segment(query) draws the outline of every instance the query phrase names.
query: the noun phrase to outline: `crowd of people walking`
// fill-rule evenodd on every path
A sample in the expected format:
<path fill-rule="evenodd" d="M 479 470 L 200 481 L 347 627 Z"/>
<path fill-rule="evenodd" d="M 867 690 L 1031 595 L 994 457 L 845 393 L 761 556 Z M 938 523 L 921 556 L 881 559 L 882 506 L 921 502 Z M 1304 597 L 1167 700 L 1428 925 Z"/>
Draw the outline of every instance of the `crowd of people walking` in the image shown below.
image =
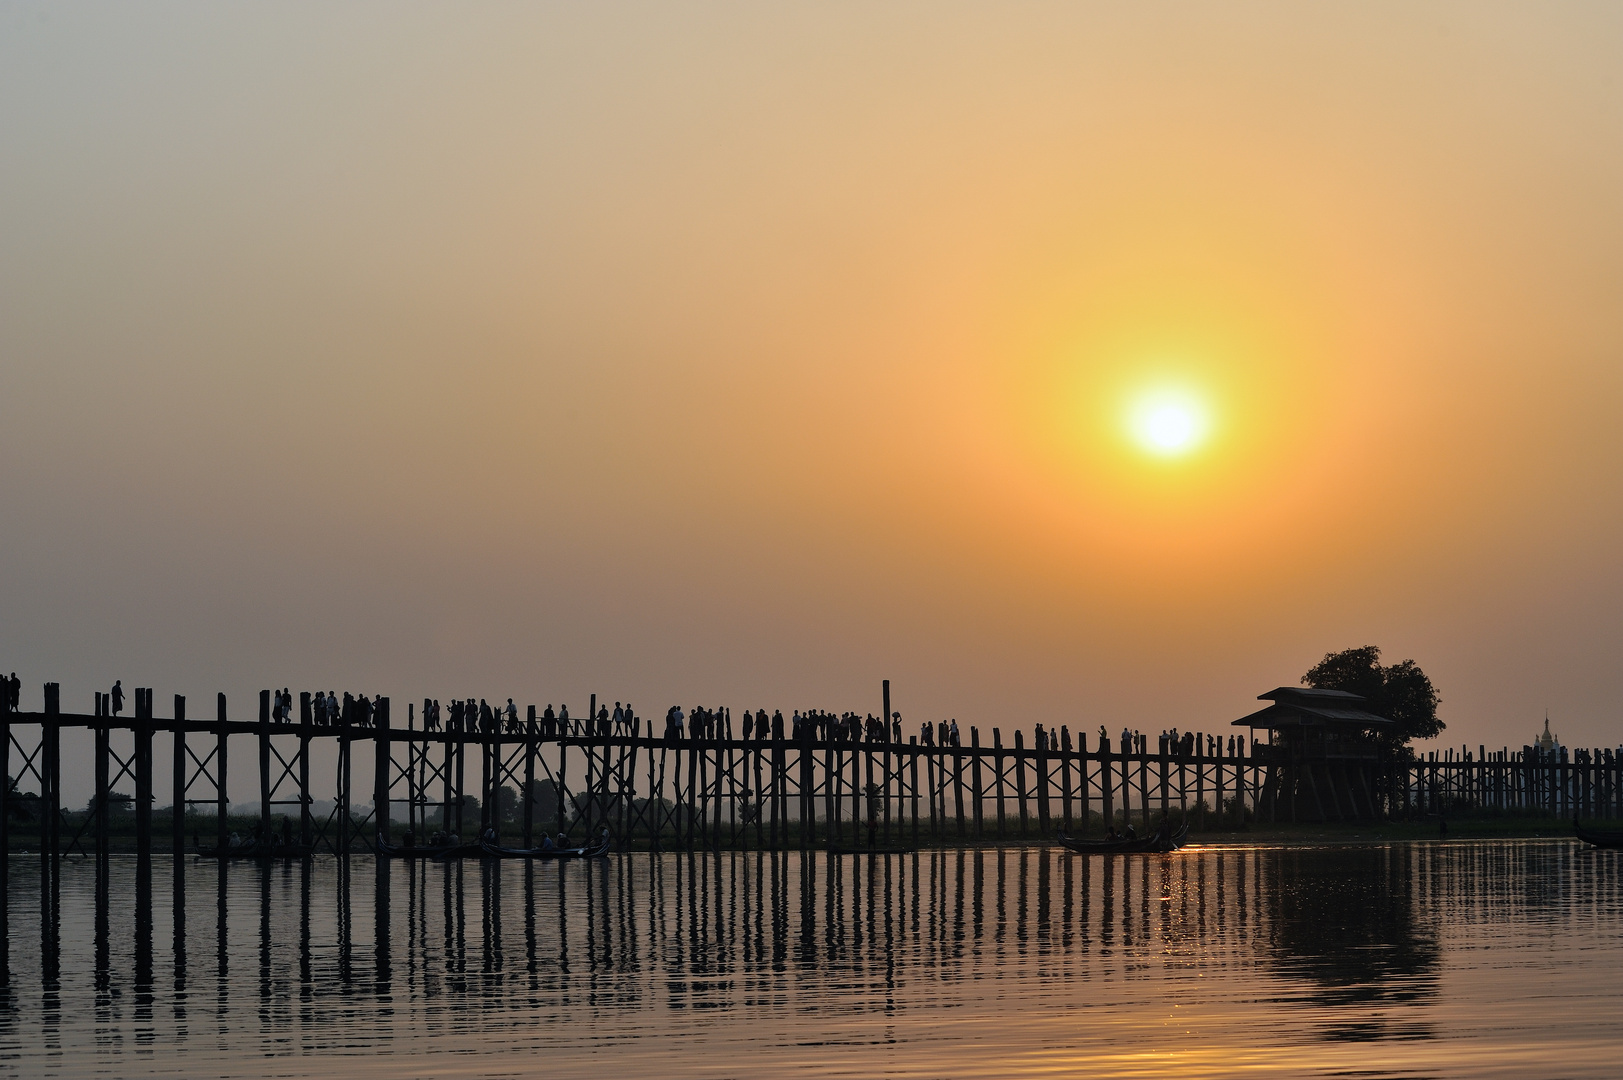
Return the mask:
<path fill-rule="evenodd" d="M 731 708 L 695 706 L 687 711 L 674 704 L 666 712 L 661 738 L 683 740 L 762 742 L 777 738 L 836 745 L 902 743 L 904 739 L 901 713 L 893 711 L 889 718 L 849 711 L 795 710 L 787 720 L 780 711 L 744 710 L 736 729 Z M 600 736 L 626 737 L 641 732 L 641 723 L 630 702 L 599 706 L 595 715 L 571 717 L 567 704 L 548 705 L 537 714 L 532 707 L 523 718 L 511 697 L 492 705 L 486 698 L 453 699 L 445 709 L 438 699 L 424 698 L 421 713 L 423 730 L 535 736 L 541 738 Z M 329 690 L 311 693 L 311 722 L 322 727 L 373 727 L 384 697 Z M 1173 728 L 1161 731 L 1156 752 L 1178 757 L 1232 757 L 1246 754 L 1246 736 L 1205 734 L 1203 747 L 1196 741 L 1203 737 Z M 924 747 L 963 746 L 956 718 L 945 722 L 921 724 L 917 740 Z M 294 696 L 287 687 L 272 693 L 271 720 L 278 725 L 296 724 Z M 1150 736 L 1124 727 L 1114 748 L 1117 753 L 1150 754 Z M 0 706 L 11 713 L 19 712 L 21 683 L 15 672 L 0 678 Z M 111 715 L 120 715 L 126 700 L 121 681 L 116 681 L 106 698 Z M 1035 739 L 1053 753 L 1061 749 L 1058 730 L 1036 727 Z M 1110 739 L 1107 728 L 1099 727 L 1100 746 Z"/>

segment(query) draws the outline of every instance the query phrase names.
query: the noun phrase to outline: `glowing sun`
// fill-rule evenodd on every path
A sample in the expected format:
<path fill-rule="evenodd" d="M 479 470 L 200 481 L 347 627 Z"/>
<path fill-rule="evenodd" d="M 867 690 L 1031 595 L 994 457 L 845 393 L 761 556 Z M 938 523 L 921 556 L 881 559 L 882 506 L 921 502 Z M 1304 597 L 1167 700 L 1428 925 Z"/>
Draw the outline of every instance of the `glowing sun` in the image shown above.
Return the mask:
<path fill-rule="evenodd" d="M 1157 388 L 1139 394 L 1131 400 L 1127 412 L 1127 431 L 1132 440 L 1142 449 L 1157 456 L 1171 458 L 1188 454 L 1205 442 L 1211 427 L 1211 418 L 1205 403 L 1196 395 L 1184 389 Z"/>

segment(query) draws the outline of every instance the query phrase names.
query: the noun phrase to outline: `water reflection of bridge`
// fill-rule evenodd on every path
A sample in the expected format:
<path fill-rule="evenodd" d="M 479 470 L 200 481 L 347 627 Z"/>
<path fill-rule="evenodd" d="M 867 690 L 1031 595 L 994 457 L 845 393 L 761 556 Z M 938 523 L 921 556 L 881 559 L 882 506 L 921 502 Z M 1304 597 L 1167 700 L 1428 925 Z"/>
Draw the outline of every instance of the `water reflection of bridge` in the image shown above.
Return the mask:
<path fill-rule="evenodd" d="M 375 1011 L 377 1025 L 442 1027 L 448 1035 L 489 1035 L 533 1023 L 533 1012 L 606 1022 L 630 1009 L 737 1012 L 743 1019 L 757 1006 L 828 1008 L 829 987 L 837 987 L 838 1007 L 899 1016 L 929 1007 L 934 988 L 973 979 L 1041 987 L 1046 999 L 1083 1004 L 1145 994 L 1216 1009 L 1262 998 L 1323 1039 L 1424 1037 L 1433 1026 L 1426 1010 L 1439 993 L 1443 920 L 1475 922 L 1539 908 L 1553 879 L 1595 898 L 1616 895 L 1618 862 L 1551 845 L 1483 844 L 1328 850 L 1190 850 L 1170 856 L 1088 859 L 1049 849 L 953 850 L 884 857 L 785 853 L 625 855 L 590 864 L 552 865 L 479 861 L 406 865 L 368 858 L 212 865 L 172 879 L 162 859 L 157 887 L 130 859 L 113 859 L 114 891 L 89 862 L 68 864 L 66 905 L 32 905 L 33 889 L 21 890 L 16 916 L 39 925 L 38 952 L 20 934 L 2 959 L 0 1029 L 29 1016 L 51 1036 L 82 1018 L 67 1015 L 64 989 L 93 969 L 97 1029 L 184 1040 L 233 1008 L 257 1009 L 267 1042 L 320 1024 L 331 1009 Z M 134 904 L 109 900 L 134 878 Z M 37 870 L 30 860 L 17 868 L 26 885 Z"/>

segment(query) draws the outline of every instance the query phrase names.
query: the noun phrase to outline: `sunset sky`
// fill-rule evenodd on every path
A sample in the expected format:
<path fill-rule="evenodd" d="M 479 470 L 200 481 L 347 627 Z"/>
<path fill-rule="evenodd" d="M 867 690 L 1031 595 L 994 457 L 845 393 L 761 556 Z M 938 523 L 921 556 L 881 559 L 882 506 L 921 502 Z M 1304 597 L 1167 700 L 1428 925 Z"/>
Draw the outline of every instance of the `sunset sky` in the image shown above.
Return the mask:
<path fill-rule="evenodd" d="M 0 29 L 0 666 L 23 677 L 26 710 L 51 678 L 75 711 L 114 680 L 192 696 L 206 716 L 219 689 L 245 719 L 263 685 L 489 699 L 584 706 L 589 692 L 659 715 L 669 703 L 877 711 L 884 677 L 906 722 L 1219 729 L 1331 650 L 1368 644 L 1420 663 L 1441 690 L 1447 743 L 1525 744 L 1545 716 L 1569 744 L 1623 741 L 1623 6 L 1498 4 L 1463 4 L 162 6 L 4 5 Z"/>

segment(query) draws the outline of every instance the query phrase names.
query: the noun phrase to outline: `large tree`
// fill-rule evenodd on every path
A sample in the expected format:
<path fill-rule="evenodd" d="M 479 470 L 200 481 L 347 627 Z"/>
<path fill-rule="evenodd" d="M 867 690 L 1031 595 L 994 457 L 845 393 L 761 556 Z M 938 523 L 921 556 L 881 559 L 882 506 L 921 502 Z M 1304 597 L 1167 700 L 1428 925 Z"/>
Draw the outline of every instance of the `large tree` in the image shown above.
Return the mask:
<path fill-rule="evenodd" d="M 1302 682 L 1311 688 L 1340 690 L 1360 695 L 1369 701 L 1369 711 L 1393 721 L 1395 727 L 1373 732 L 1390 751 L 1403 752 L 1411 740 L 1436 737 L 1446 726 L 1436 715 L 1440 699 L 1431 681 L 1414 661 L 1407 659 L 1389 666 L 1380 665 L 1380 650 L 1373 645 L 1328 654 L 1302 677 Z"/>

